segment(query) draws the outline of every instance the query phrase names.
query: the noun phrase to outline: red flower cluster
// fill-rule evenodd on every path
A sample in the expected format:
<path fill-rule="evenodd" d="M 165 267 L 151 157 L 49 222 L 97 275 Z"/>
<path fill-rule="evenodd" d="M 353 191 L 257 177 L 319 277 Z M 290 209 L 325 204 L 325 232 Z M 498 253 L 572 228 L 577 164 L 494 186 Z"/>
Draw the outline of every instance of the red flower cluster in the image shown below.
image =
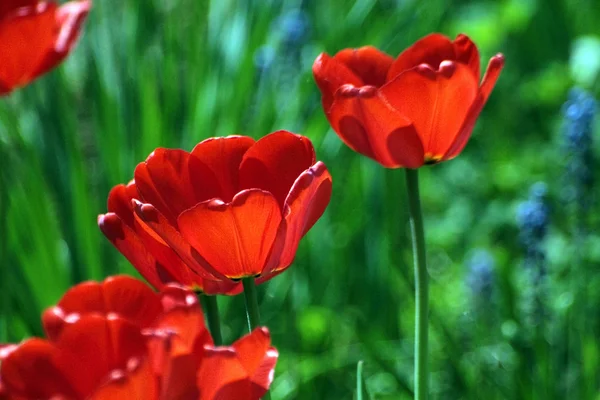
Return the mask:
<path fill-rule="evenodd" d="M 277 131 L 257 141 L 249 137 L 235 136 L 208 139 L 198 144 L 191 153 L 181 150 L 157 149 L 135 169 L 134 180 L 127 185 L 118 185 L 109 193 L 107 214 L 99 216 L 98 223 L 103 233 L 152 285 L 158 288 L 169 282 L 175 282 L 213 294 L 235 294 L 241 290 L 238 280 L 247 277 L 259 277 L 258 282 L 264 282 L 285 269 L 292 263 L 300 240 L 324 212 L 331 195 L 331 177 L 324 163 L 316 161 L 313 145 L 307 138 L 285 131 Z"/>
<path fill-rule="evenodd" d="M 476 121 L 498 78 L 505 60 L 501 54 L 492 57 L 480 86 L 480 63 L 478 49 L 468 37 L 461 34 L 453 41 L 440 34 L 431 34 L 418 41 L 399 55 L 396 59 L 370 46 L 357 49 L 344 49 L 332 57 L 323 53 L 313 63 L 313 75 L 322 94 L 322 104 L 327 117 L 334 130 L 349 147 L 389 168 L 407 167 L 413 168 L 450 159 L 458 155 L 466 145 Z"/>
<path fill-rule="evenodd" d="M 87 15 L 91 5 L 90 0 L 72 1 L 59 7 L 56 3 L 36 0 L 1 0 L 0 8 L 0 95 L 8 94 L 15 88 L 23 86 L 56 66 L 68 55 L 79 35 L 81 25 Z"/>
<path fill-rule="evenodd" d="M 179 286 L 168 285 L 159 295 L 138 280 L 124 276 L 105 279 L 103 283 L 83 283 L 69 290 L 57 305 L 44 313 L 42 320 L 49 340 L 33 338 L 18 345 L 0 346 L 0 398 L 19 400 L 48 399 L 124 399 L 257 400 L 266 393 L 272 380 L 278 353 L 271 345 L 267 328 L 260 328 L 227 347 L 214 347 L 211 336 L 205 326 L 202 313 L 194 293 Z"/>

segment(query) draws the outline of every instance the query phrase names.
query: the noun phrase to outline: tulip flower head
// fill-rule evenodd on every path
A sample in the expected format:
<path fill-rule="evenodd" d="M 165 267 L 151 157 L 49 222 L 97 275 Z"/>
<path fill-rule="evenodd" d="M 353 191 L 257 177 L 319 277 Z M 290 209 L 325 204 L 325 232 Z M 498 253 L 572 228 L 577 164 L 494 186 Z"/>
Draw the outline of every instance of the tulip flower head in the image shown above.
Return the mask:
<path fill-rule="evenodd" d="M 124 276 L 110 277 L 102 283 L 87 282 L 74 287 L 66 293 L 57 306 L 51 308 L 44 313 L 43 321 L 49 339 L 31 338 L 18 345 L 0 346 L 0 395 L 13 399 L 92 399 L 97 400 L 124 399 L 257 400 L 266 393 L 272 381 L 278 353 L 272 346 L 267 328 L 258 328 L 229 346 L 215 347 L 204 323 L 203 315 L 194 293 L 180 286 L 166 285 L 161 293 L 156 293 L 140 281 Z"/>
<path fill-rule="evenodd" d="M 13 89 L 25 85 L 53 68 L 67 57 L 74 45 L 79 35 L 81 26 L 87 15 L 91 6 L 91 0 L 78 0 L 69 2 L 59 6 L 55 2 L 34 0 L 1 0 L 0 8 L 0 96 L 10 93 Z"/>
<path fill-rule="evenodd" d="M 197 145 L 191 153 L 180 150 L 157 149 L 135 169 L 134 180 L 126 186 L 120 184 L 111 191 L 108 201 L 108 213 L 100 216 L 98 222 L 102 231 L 152 285 L 158 288 L 168 282 L 175 282 L 212 294 L 233 294 L 240 291 L 239 279 L 256 276 L 261 283 L 284 270 L 292 263 L 300 240 L 321 216 L 329 202 L 331 194 L 331 177 L 324 164 L 316 160 L 313 147 L 308 138 L 285 131 L 277 131 L 257 141 L 249 137 L 235 136 L 208 139 Z"/>
<path fill-rule="evenodd" d="M 325 53 L 318 56 L 313 65 L 313 74 L 322 95 L 322 104 L 326 115 L 333 129 L 349 147 L 389 168 L 414 168 L 451 159 L 457 156 L 466 145 L 476 121 L 498 78 L 505 60 L 500 53 L 492 58 L 480 84 L 480 61 L 477 46 L 465 35 L 458 35 L 454 41 L 436 32 L 423 38 L 404 51 L 395 59 L 371 46 L 354 49 L 344 49 L 332 57 Z"/>

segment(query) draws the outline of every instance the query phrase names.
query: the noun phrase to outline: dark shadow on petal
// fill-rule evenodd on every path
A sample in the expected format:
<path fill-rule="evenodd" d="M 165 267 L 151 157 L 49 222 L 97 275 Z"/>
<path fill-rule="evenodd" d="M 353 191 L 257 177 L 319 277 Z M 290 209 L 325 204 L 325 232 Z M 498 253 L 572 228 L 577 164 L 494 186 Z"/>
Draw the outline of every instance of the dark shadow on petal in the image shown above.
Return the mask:
<path fill-rule="evenodd" d="M 417 168 L 423 165 L 424 161 L 424 152 L 423 145 L 414 127 L 410 126 L 397 129 L 390 133 L 387 139 L 387 145 L 391 156 L 397 163 L 403 167 L 412 168 Z"/>
<path fill-rule="evenodd" d="M 373 150 L 369 141 L 367 133 L 361 122 L 356 117 L 346 115 L 342 117 L 339 122 L 340 135 L 343 141 L 352 149 L 357 152 L 375 160 L 376 160 Z"/>

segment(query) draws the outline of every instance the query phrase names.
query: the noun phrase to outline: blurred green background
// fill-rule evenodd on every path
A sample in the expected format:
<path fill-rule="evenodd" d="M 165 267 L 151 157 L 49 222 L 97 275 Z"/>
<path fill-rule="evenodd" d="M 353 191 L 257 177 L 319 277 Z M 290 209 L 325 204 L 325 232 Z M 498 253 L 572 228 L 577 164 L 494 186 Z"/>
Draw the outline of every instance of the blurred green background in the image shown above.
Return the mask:
<path fill-rule="evenodd" d="M 272 389 L 273 399 L 350 399 L 355 396 L 356 362 L 364 359 L 366 387 L 372 399 L 407 399 L 411 397 L 413 328 L 412 263 L 403 170 L 386 170 L 346 148 L 328 126 L 310 68 L 317 54 L 373 43 L 394 56 L 422 36 L 437 30 L 452 37 L 464 31 L 479 45 L 483 65 L 496 51 L 506 54 L 507 64 L 463 154 L 453 161 L 420 170 L 431 283 L 431 345 L 432 399 L 599 399 L 600 380 L 600 234 L 597 223 L 600 211 L 593 201 L 585 212 L 574 211 L 563 199 L 567 158 L 564 148 L 562 106 L 571 87 L 579 86 L 597 97 L 600 93 L 600 3 L 596 0 L 540 0 L 464 1 L 430 0 L 285 1 L 181 0 L 96 0 L 77 48 L 63 66 L 0 102 L 0 342 L 16 342 L 30 335 L 42 335 L 40 313 L 74 283 L 89 279 L 100 280 L 112 273 L 137 273 L 101 234 L 96 224 L 111 186 L 130 180 L 135 166 L 157 146 L 189 149 L 206 137 L 236 134 L 258 137 L 281 128 L 309 136 L 334 178 L 333 200 L 324 216 L 302 242 L 293 267 L 259 289 L 262 316 L 281 355 Z M 531 184 L 546 181 L 550 223 L 543 245 L 545 274 L 533 280 L 516 220 L 518 204 L 527 198 Z M 243 298 L 219 298 L 226 341 L 231 342 L 246 331 Z M 474 264 L 484 254 L 488 275 L 478 276 Z"/>

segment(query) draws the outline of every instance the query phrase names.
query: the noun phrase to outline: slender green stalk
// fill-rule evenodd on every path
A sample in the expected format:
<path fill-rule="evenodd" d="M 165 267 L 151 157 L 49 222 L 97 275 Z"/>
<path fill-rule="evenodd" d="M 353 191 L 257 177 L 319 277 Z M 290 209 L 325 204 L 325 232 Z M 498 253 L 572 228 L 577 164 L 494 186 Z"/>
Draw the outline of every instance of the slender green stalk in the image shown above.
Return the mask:
<path fill-rule="evenodd" d="M 362 360 L 358 362 L 357 367 L 357 375 L 356 388 L 357 400 L 367 400 L 367 396 L 365 394 L 365 389 L 363 383 L 363 367 L 364 363 Z"/>
<path fill-rule="evenodd" d="M 418 176 L 418 169 L 406 169 L 406 178 L 409 207 L 414 262 L 415 280 L 415 362 L 414 366 L 415 378 L 415 394 L 414 398 L 417 400 L 426 400 L 428 396 L 429 373 L 428 368 L 428 276 L 426 266 L 426 259 L 424 233 L 419 191 Z"/>
<path fill-rule="evenodd" d="M 223 342 L 220 324 L 220 318 L 217 300 L 216 296 L 207 295 L 203 294 L 199 294 L 200 299 L 202 303 L 206 318 L 209 330 L 210 331 L 215 345 L 219 346 L 223 344 Z"/>
<path fill-rule="evenodd" d="M 260 326 L 260 316 L 257 298 L 257 292 L 254 277 L 248 277 L 242 279 L 247 315 L 248 326 L 250 332 L 256 328 Z M 270 400 L 271 398 L 270 393 L 268 392 L 261 398 L 264 400 Z"/>
<path fill-rule="evenodd" d="M 245 300 L 247 316 L 249 331 L 251 331 L 259 326 L 260 326 L 260 316 L 257 298 L 257 293 L 256 288 L 255 281 L 253 277 L 242 278 L 242 284 L 243 284 Z"/>

